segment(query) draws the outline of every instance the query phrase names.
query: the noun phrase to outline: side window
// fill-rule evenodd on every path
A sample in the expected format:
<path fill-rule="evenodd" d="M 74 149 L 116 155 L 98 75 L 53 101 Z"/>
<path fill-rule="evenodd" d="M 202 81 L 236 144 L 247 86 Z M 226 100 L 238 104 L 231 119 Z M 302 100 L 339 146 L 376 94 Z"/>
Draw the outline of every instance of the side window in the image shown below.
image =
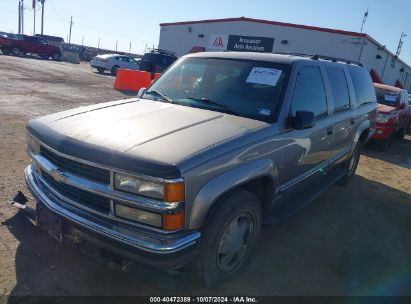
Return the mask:
<path fill-rule="evenodd" d="M 356 98 L 357 106 L 359 106 L 363 104 L 376 102 L 376 97 L 374 87 L 372 82 L 371 77 L 367 70 L 367 69 L 361 67 L 351 66 L 347 66 L 350 72 L 351 77 L 353 82 Z"/>
<path fill-rule="evenodd" d="M 349 93 L 348 86 L 344 71 L 343 69 L 336 67 L 326 67 L 328 78 L 330 82 L 332 93 L 334 105 L 334 109 L 336 110 L 349 109 Z"/>
<path fill-rule="evenodd" d="M 301 69 L 298 75 L 293 95 L 291 107 L 291 113 L 294 117 L 297 111 L 309 111 L 314 113 L 317 117 L 327 113 L 327 108 L 326 95 L 323 80 L 321 73 L 320 68 L 315 66 L 306 66 Z"/>

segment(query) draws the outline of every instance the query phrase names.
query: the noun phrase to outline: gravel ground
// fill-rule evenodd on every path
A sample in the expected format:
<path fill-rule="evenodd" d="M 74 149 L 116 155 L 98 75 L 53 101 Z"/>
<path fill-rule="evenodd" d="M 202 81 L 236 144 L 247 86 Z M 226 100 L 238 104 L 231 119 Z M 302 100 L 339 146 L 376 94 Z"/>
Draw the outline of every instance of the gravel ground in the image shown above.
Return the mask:
<path fill-rule="evenodd" d="M 45 233 L 38 230 L 31 221 L 6 204 L 12 195 L 19 189 L 28 195 L 23 176 L 23 171 L 29 160 L 25 152 L 25 124 L 31 118 L 83 105 L 125 98 L 126 96 L 112 89 L 114 79 L 107 75 L 100 75 L 92 71 L 87 64 L 73 65 L 72 64 L 6 56 L 0 54 L 0 282 L 0 301 L 2 295 L 124 295 L 182 294 L 275 295 L 411 295 L 411 137 L 395 142 L 386 154 L 365 149 L 356 175 L 348 187 L 333 187 L 314 201 L 286 223 L 279 226 L 264 228 L 255 253 L 243 271 L 230 281 L 210 290 L 195 285 L 181 277 L 172 278 L 137 265 L 132 266 L 130 274 L 118 271 L 113 266 L 83 254 L 76 248 L 60 244 Z M 29 205 L 35 205 L 31 198 Z"/>

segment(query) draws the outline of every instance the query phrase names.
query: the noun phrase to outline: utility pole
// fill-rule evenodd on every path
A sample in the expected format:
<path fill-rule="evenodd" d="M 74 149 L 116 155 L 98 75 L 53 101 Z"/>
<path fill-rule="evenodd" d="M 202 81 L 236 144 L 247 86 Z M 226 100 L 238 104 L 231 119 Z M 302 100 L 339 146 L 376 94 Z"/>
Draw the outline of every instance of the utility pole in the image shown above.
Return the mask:
<path fill-rule="evenodd" d="M 24 34 L 24 0 L 21 0 L 21 33 Z"/>
<path fill-rule="evenodd" d="M 82 38 L 82 46 L 84 46 L 84 35 Z"/>
<path fill-rule="evenodd" d="M 118 49 L 118 40 L 116 40 L 116 53 Z"/>
<path fill-rule="evenodd" d="M 73 19 L 71 15 L 70 25 L 69 38 L 68 42 L 70 45 L 71 41 L 71 36 L 72 30 L 73 20 L 71 19 Z"/>
<path fill-rule="evenodd" d="M 18 34 L 21 34 L 21 3 L 19 0 L 18 7 Z"/>
<path fill-rule="evenodd" d="M 130 40 L 129 51 L 129 57 L 131 53 L 131 42 Z"/>
<path fill-rule="evenodd" d="M 100 39 L 99 37 L 98 44 L 98 50 L 100 50 Z"/>
<path fill-rule="evenodd" d="M 408 34 L 406 34 L 402 32 L 400 38 L 396 53 L 396 57 L 398 58 L 401 52 L 403 43 L 403 38 L 408 36 L 406 35 Z"/>
<path fill-rule="evenodd" d="M 33 35 L 37 34 L 36 33 L 36 0 L 34 0 L 32 1 L 32 5 L 34 16 L 33 31 Z"/>
<path fill-rule="evenodd" d="M 362 44 L 361 42 L 361 47 L 359 55 L 358 62 L 361 62 L 361 60 L 363 52 L 364 47 L 366 43 L 366 37 L 367 35 L 362 33 L 369 13 L 369 8 L 367 8 L 367 10 L 364 14 L 362 23 L 360 33 L 361 37 L 363 34 Z"/>
<path fill-rule="evenodd" d="M 40 0 L 40 1 L 42 5 L 42 10 L 41 25 L 41 35 L 43 35 L 44 31 L 44 6 L 45 0 Z"/>

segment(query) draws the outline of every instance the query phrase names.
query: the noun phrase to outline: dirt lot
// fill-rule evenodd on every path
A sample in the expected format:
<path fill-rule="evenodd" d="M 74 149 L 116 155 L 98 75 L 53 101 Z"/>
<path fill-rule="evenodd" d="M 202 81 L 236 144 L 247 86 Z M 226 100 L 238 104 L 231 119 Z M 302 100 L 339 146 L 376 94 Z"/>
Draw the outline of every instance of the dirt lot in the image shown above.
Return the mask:
<path fill-rule="evenodd" d="M 6 204 L 10 197 L 19 189 L 28 194 L 23 178 L 23 171 L 29 160 L 25 152 L 25 125 L 28 119 L 57 111 L 88 104 L 127 97 L 112 89 L 113 77 L 95 74 L 86 64 L 76 65 L 0 55 L 0 276 L 0 296 L 5 295 L 130 295 L 175 294 L 286 295 L 411 295 L 411 137 L 393 144 L 388 153 L 365 150 L 356 176 L 348 187 L 334 187 L 322 195 L 285 224 L 263 229 L 262 237 L 257 249 L 246 269 L 229 282 L 217 287 L 213 291 L 194 286 L 183 280 L 175 280 L 135 266 L 132 275 L 112 269 L 106 264 L 89 258 L 73 248 L 59 244 L 45 233 L 37 230 L 31 222 Z"/>

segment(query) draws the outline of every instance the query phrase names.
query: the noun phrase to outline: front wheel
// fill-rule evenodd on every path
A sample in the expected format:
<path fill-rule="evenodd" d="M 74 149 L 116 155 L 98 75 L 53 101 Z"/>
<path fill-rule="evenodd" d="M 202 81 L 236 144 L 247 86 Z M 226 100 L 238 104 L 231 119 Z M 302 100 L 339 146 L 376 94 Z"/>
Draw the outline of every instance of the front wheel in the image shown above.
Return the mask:
<path fill-rule="evenodd" d="M 343 163 L 342 164 L 343 167 L 346 172 L 344 176 L 337 183 L 337 185 L 339 185 L 343 186 L 348 184 L 355 174 L 356 170 L 357 169 L 360 157 L 362 148 L 362 143 L 358 142 L 356 145 L 354 150 L 350 158 Z"/>
<path fill-rule="evenodd" d="M 104 69 L 102 68 L 97 68 L 98 73 L 102 74 L 103 72 L 104 74 Z"/>
<path fill-rule="evenodd" d="M 2 48 L 1 50 L 5 55 L 9 55 L 10 54 L 10 50 L 6 48 Z"/>
<path fill-rule="evenodd" d="M 253 249 L 260 233 L 262 224 L 262 215 L 261 206 L 259 201 L 254 194 L 246 190 L 241 189 L 236 191 L 225 197 L 218 202 L 219 205 L 215 211 L 204 229 L 198 257 L 196 261 L 193 269 L 197 278 L 208 287 L 210 287 L 231 276 L 235 273 L 245 264 Z"/>
<path fill-rule="evenodd" d="M 50 57 L 48 55 L 40 54 L 39 57 L 43 59 L 47 59 Z"/>
<path fill-rule="evenodd" d="M 383 152 L 387 150 L 391 143 L 391 136 L 385 139 L 380 140 L 376 140 L 374 145 L 377 150 Z"/>
<path fill-rule="evenodd" d="M 52 59 L 52 60 L 57 61 L 61 59 L 61 54 L 59 52 L 55 52 L 51 55 Z"/>

